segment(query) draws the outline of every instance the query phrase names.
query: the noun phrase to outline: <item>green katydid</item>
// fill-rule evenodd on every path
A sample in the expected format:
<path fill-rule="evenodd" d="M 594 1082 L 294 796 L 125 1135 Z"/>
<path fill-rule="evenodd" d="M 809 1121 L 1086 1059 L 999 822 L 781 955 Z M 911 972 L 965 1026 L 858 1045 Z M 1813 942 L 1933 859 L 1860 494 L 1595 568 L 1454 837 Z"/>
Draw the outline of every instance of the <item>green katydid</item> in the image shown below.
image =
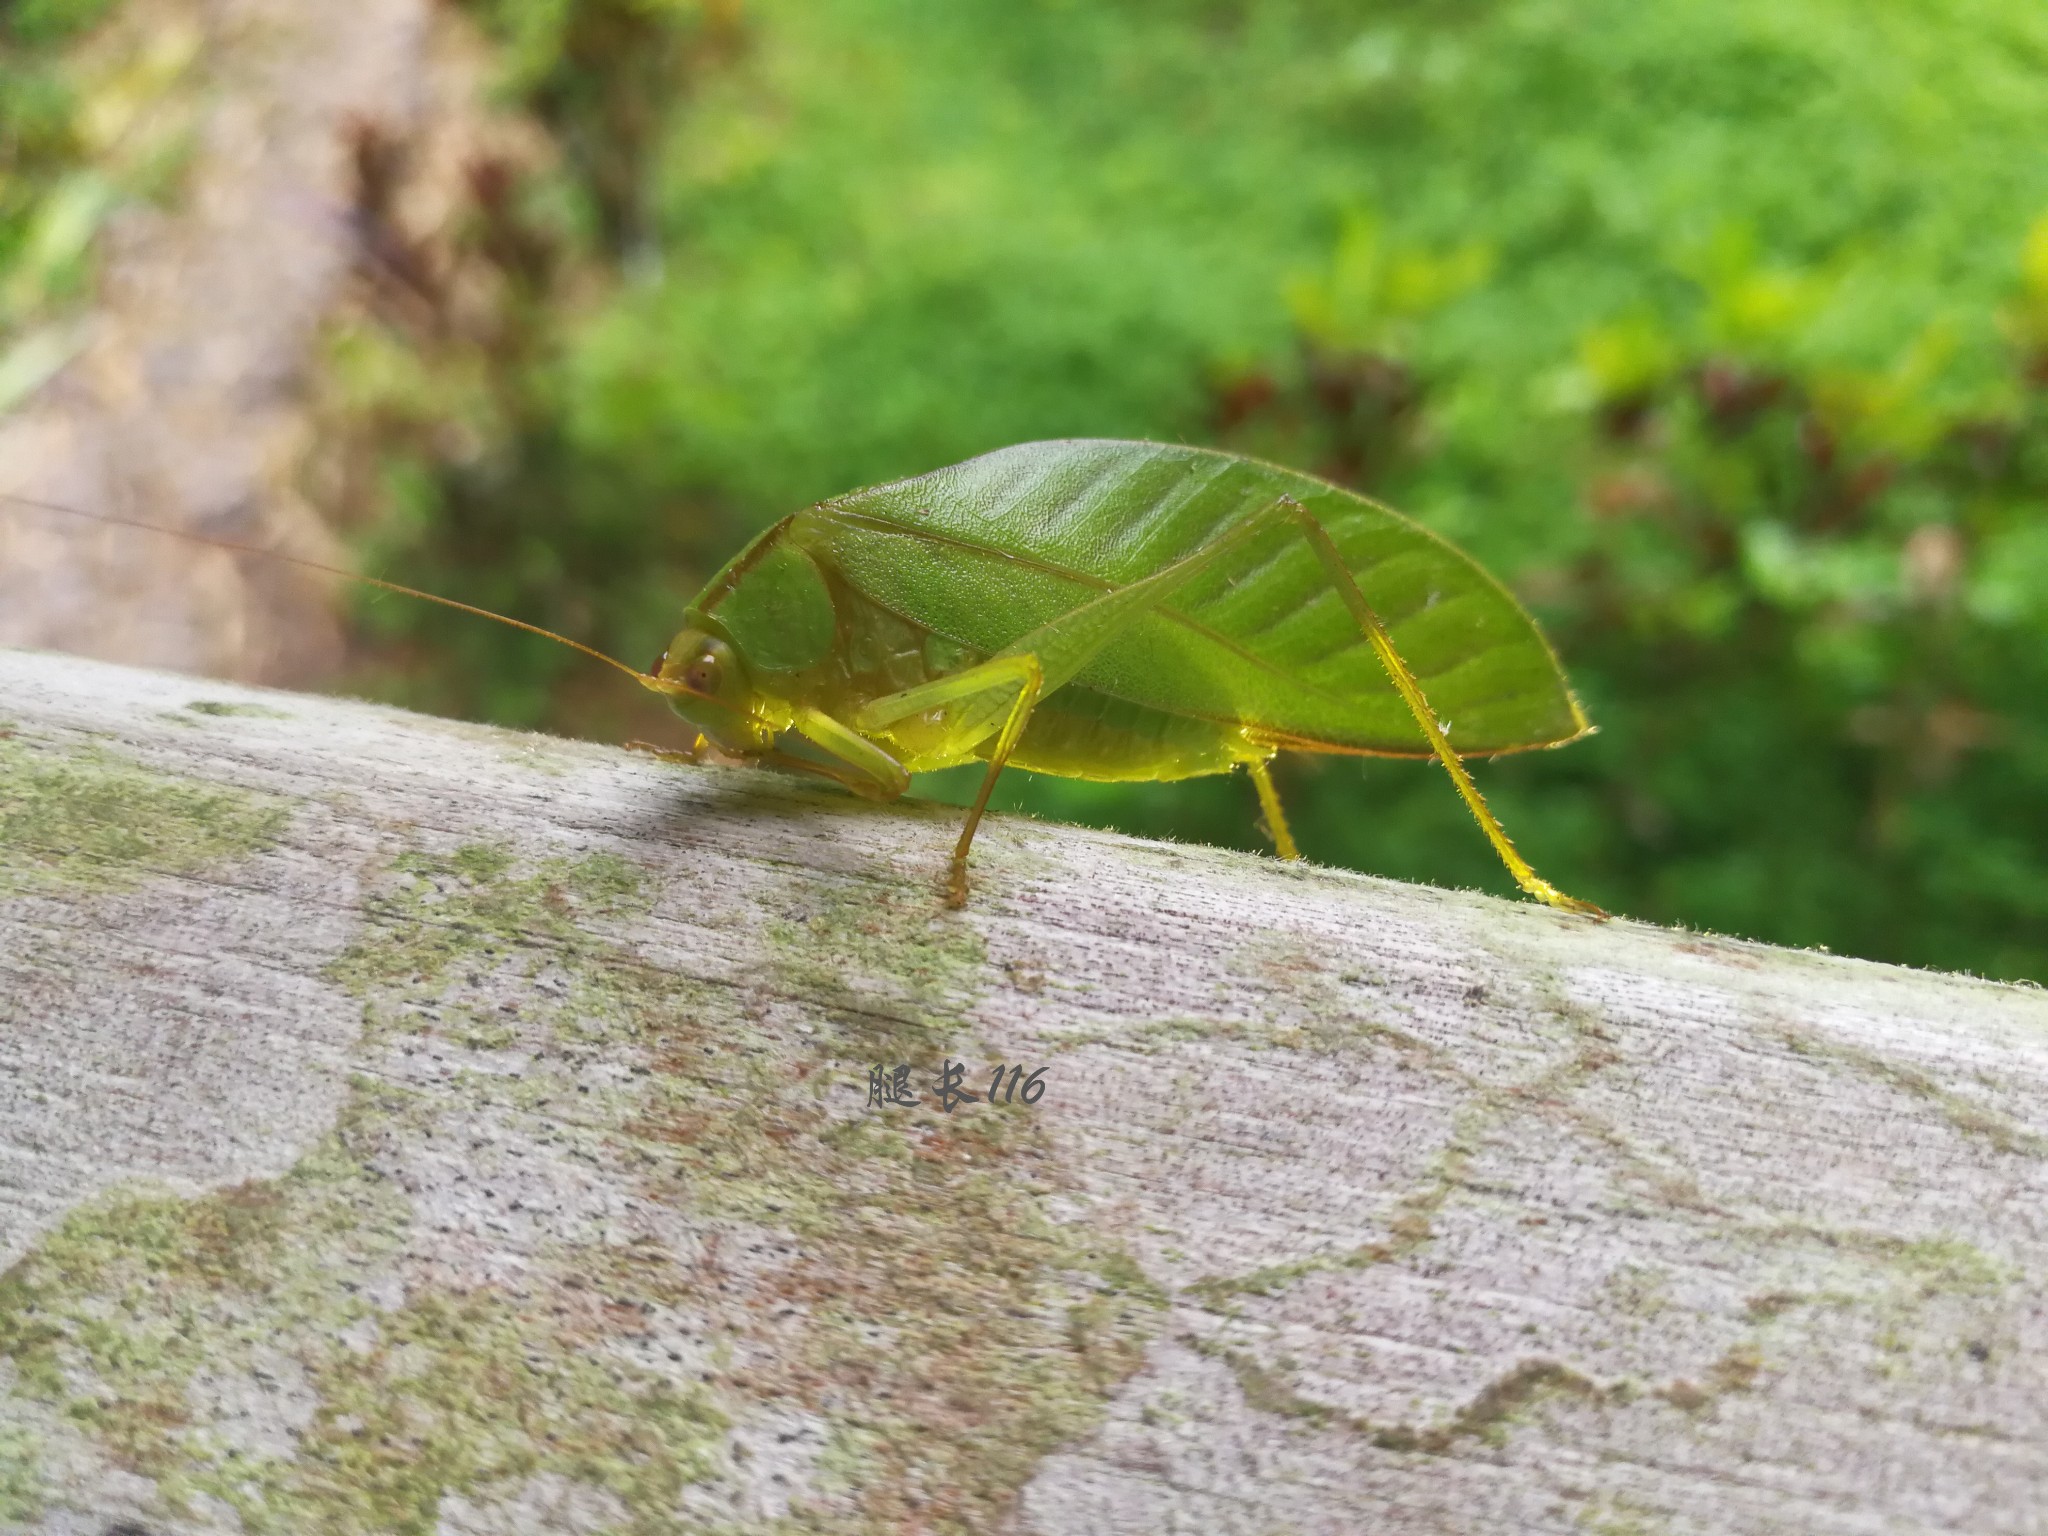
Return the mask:
<path fill-rule="evenodd" d="M 1142 442 L 1071 440 L 1022 444 L 927 474 L 831 498 L 783 519 L 749 544 L 696 597 L 662 656 L 644 673 L 568 638 L 505 619 L 596 656 L 662 695 L 697 734 L 686 761 L 712 754 L 822 775 L 871 800 L 901 797 L 914 773 L 979 761 L 987 767 L 948 866 L 947 901 L 965 902 L 970 845 L 1004 767 L 1096 780 L 1167 780 L 1247 769 L 1280 856 L 1299 858 L 1267 766 L 1279 750 L 1437 758 L 1518 885 L 1533 897 L 1569 911 L 1605 915 L 1544 881 L 1515 849 L 1460 760 L 1568 743 L 1592 729 L 1535 622 L 1500 584 L 1458 548 L 1377 502 L 1313 477 L 1223 451 Z M 483 615 L 465 604 L 369 577 L 370 583 Z"/>

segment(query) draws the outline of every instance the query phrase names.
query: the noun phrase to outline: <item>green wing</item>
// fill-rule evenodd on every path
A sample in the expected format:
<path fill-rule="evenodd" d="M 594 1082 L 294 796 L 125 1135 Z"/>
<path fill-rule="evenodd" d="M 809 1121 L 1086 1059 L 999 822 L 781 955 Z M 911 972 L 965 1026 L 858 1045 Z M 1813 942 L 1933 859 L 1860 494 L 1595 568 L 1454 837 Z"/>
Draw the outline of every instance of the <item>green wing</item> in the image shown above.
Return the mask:
<path fill-rule="evenodd" d="M 918 477 L 837 497 L 798 519 L 799 535 L 866 596 L 917 624 L 980 652 L 992 652 L 1100 592 L 1159 570 L 1282 495 L 1294 498 L 1325 524 L 1461 752 L 1482 754 L 1555 744 L 1582 735 L 1588 726 L 1542 633 L 1510 594 L 1469 557 L 1428 530 L 1376 503 L 1313 477 L 1220 451 L 1136 442 L 1074 440 L 1023 444 Z M 1427 756 L 1414 722 L 1305 541 L 1293 529 L 1278 529 L 1190 585 L 1168 608 L 1133 623 L 1075 682 L 1152 709 L 1249 726 L 1308 747 Z"/>

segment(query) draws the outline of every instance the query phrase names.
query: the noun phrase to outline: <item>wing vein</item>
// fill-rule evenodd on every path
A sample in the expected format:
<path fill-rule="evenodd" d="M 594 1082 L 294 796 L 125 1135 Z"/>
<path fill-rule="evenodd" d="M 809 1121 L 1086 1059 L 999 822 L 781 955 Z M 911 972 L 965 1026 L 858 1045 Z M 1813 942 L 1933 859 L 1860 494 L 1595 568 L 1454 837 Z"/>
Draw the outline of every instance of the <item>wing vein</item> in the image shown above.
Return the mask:
<path fill-rule="evenodd" d="M 1023 568 L 1097 592 L 1113 591 L 1119 584 L 1032 554 L 998 548 L 955 531 L 909 525 L 827 502 L 813 510 L 824 519 L 871 532 L 952 548 L 978 557 Z M 1355 710 L 1364 699 L 1384 697 L 1380 689 L 1335 693 L 1293 668 L 1286 668 L 1250 650 L 1245 643 L 1169 605 L 1157 609 L 1159 615 L 1230 656 L 1254 672 L 1298 690 L 1341 712 Z M 1514 640 L 1502 638 L 1461 657 L 1447 666 L 1417 677 L 1422 682 L 1439 679 L 1481 657 L 1514 645 Z M 1238 589 L 1261 578 L 1289 554 L 1283 546 L 1233 585 Z M 1252 723 L 1193 711 L 1171 710 L 1191 717 L 1239 727 Z M 1460 701 L 1460 709 L 1466 711 L 1529 691 L 1515 690 L 1480 701 Z M 1362 636 L 1306 665 L 1318 665 L 1348 649 L 1368 649 Z M 1303 610 L 1296 605 L 1254 633 L 1260 635 Z M 1203 544 L 1238 510 L 1234 504 L 1225 508 L 1219 521 L 1204 535 Z M 1388 622 L 1390 630 L 1431 606 L 1427 602 Z M 1319 583 L 1311 602 L 1335 595 L 1327 585 Z M 1286 731 L 1278 733 L 1299 741 L 1311 740 Z M 1105 476 L 1090 481 L 1086 489 L 1093 490 Z M 1377 560 L 1365 569 L 1370 570 L 1389 562 Z M 1019 498 L 1006 498 L 1005 505 L 1013 507 Z M 1486 751 L 1514 749 L 1481 748 Z"/>

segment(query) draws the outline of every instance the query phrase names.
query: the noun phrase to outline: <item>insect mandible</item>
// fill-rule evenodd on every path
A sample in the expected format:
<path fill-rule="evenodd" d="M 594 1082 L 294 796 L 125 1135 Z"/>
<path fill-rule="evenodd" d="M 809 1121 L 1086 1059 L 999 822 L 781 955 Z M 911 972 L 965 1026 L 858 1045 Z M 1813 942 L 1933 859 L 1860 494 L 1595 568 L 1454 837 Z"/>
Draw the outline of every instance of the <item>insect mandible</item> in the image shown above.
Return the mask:
<path fill-rule="evenodd" d="M 646 673 L 554 632 L 386 580 L 358 579 L 543 634 L 603 660 L 664 697 L 696 734 L 685 761 L 714 755 L 821 775 L 870 800 L 900 798 L 915 773 L 980 761 L 986 769 L 948 864 L 946 901 L 965 902 L 970 849 L 996 780 L 1006 766 L 1089 780 L 1160 781 L 1246 769 L 1280 856 L 1299 858 L 1269 771 L 1278 751 L 1437 758 L 1512 877 L 1530 896 L 1573 913 L 1606 914 L 1544 881 L 1514 847 L 1460 759 L 1562 745 L 1592 730 L 1541 631 L 1506 589 L 1451 543 L 1373 500 L 1308 475 L 1224 451 L 1146 442 L 1078 439 L 1019 444 L 934 472 L 833 497 L 786 517 L 745 546 L 686 608 L 681 627 Z"/>

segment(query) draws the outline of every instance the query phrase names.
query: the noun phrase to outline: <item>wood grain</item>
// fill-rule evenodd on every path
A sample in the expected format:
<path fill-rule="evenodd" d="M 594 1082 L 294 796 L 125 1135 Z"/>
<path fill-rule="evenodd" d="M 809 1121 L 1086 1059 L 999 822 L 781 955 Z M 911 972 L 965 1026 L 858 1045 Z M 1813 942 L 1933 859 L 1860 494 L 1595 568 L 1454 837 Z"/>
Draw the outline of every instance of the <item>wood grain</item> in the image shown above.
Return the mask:
<path fill-rule="evenodd" d="M 936 894 L 955 812 L 913 805 L 883 811 L 761 773 L 671 767 L 599 747 L 44 655 L 0 657 L 0 1444 L 0 1524 L 27 1531 L 656 1532 L 1410 1533 L 2033 1532 L 2048 1501 L 2048 998 L 2042 992 L 1652 928 L 1225 853 L 1008 819 L 984 833 L 971 907 L 947 913 Z M 996 1062 L 1046 1068 L 1037 1105 L 937 1104 L 931 1083 L 949 1060 L 980 1090 Z M 873 1107 L 869 1071 L 900 1064 L 921 1104 Z"/>

